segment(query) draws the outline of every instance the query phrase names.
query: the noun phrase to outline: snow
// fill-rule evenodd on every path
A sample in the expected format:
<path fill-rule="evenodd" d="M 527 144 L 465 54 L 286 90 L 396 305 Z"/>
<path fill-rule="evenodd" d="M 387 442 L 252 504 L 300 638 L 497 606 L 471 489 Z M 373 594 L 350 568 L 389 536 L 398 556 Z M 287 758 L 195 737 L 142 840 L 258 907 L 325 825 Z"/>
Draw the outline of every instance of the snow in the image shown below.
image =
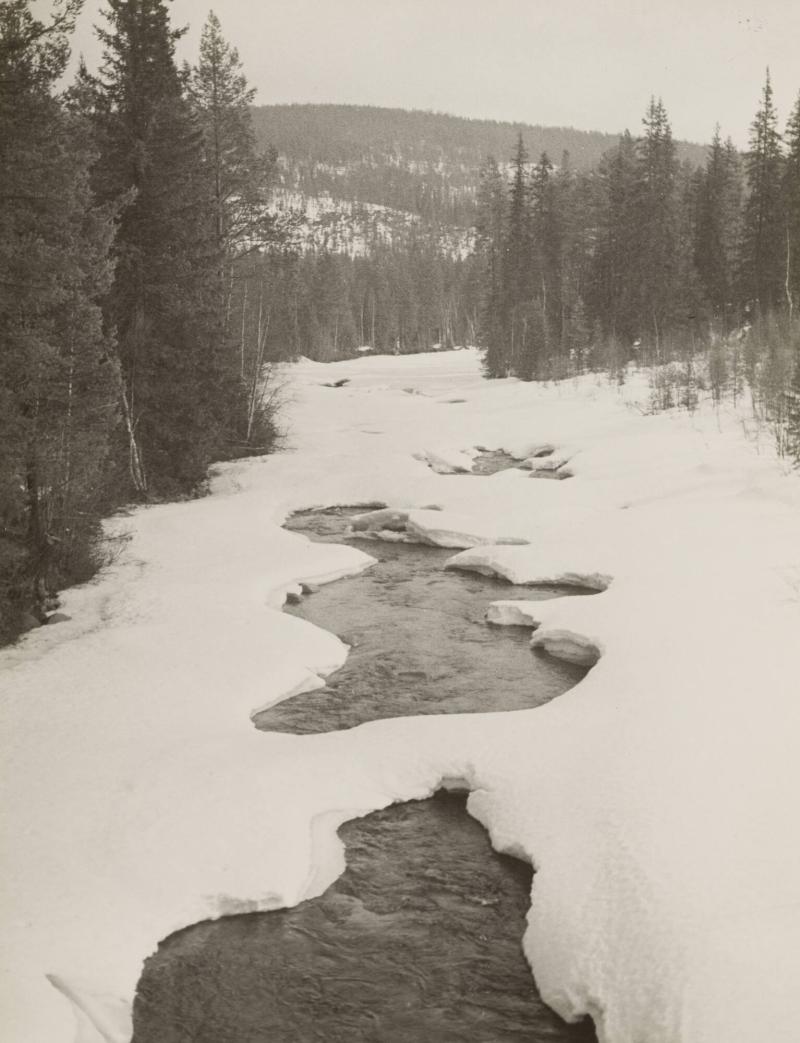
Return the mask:
<path fill-rule="evenodd" d="M 298 223 L 297 231 L 301 248 L 308 250 L 326 250 L 354 257 L 368 256 L 374 249 L 376 244 L 389 245 L 413 238 L 424 223 L 418 214 L 378 204 L 337 197 L 325 192 L 315 195 L 306 195 L 293 189 L 275 188 L 268 209 L 273 215 L 293 217 Z M 463 260 L 473 252 L 475 235 L 471 229 L 437 229 L 438 245 L 441 251 L 453 257 Z"/>
<path fill-rule="evenodd" d="M 540 648 L 559 658 L 585 666 L 594 666 L 604 652 L 602 641 L 593 635 L 595 628 L 594 621 L 607 611 L 607 599 L 586 597 L 580 604 L 573 605 L 570 598 L 555 598 L 544 601 L 495 601 L 489 607 L 486 614 L 487 621 L 499 625 L 526 626 L 537 629 L 531 640 L 532 647 Z M 566 617 L 571 621 L 572 628 L 560 625 L 559 621 Z"/>
<path fill-rule="evenodd" d="M 353 817 L 461 780 L 470 788 L 469 810 L 485 825 L 496 848 L 529 859 L 536 868 L 525 949 L 544 999 L 568 1019 L 592 1013 L 601 1039 L 613 1043 L 789 1043 L 797 1034 L 796 956 L 800 939 L 797 740 L 800 721 L 800 482 L 782 467 L 767 439 L 747 440 L 745 416 L 704 407 L 694 414 L 642 415 L 649 388 L 632 378 L 621 388 L 593 378 L 547 386 L 482 380 L 476 352 L 370 357 L 336 364 L 336 375 L 351 378 L 335 395 L 321 386 L 332 369 L 306 360 L 292 368 L 291 447 L 280 455 L 218 467 L 204 500 L 144 509 L 109 524 L 130 538 L 99 580 L 63 598 L 70 621 L 32 632 L 0 656 L 4 762 L 1 1021 L 7 1043 L 128 1041 L 130 1005 L 143 959 L 172 930 L 202 918 L 292 904 L 322 891 L 344 866 L 335 827 Z M 289 511 L 317 505 L 378 503 L 398 512 L 417 536 L 451 539 L 460 550 L 451 563 L 523 582 L 572 582 L 600 593 L 489 609 L 496 622 L 536 625 L 533 639 L 556 654 L 601 656 L 583 682 L 548 705 L 530 711 L 382 720 L 340 733 L 299 737 L 255 732 L 252 712 L 313 686 L 343 662 L 348 648 L 337 638 L 279 610 L 289 591 L 367 569 L 373 559 L 351 547 L 317 544 L 279 528 Z M 533 481 L 521 470 L 463 478 L 437 474 L 414 457 L 449 447 L 467 453 L 477 444 L 501 449 L 522 460 L 546 445 L 576 469 L 569 482 Z"/>
<path fill-rule="evenodd" d="M 465 450 L 450 448 L 440 448 L 436 450 L 427 450 L 416 454 L 416 458 L 426 462 L 433 471 L 439 474 L 463 474 L 472 472 L 473 461 L 478 451 L 474 449 Z"/>

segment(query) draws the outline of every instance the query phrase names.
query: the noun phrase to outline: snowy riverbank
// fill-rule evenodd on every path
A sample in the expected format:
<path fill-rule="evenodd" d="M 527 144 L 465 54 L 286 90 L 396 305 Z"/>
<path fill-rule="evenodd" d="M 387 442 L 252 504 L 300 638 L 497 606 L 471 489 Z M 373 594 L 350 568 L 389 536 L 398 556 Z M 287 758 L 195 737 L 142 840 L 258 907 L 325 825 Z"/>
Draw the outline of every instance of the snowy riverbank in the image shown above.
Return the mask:
<path fill-rule="evenodd" d="M 800 847 L 797 823 L 800 641 L 800 480 L 784 473 L 770 446 L 745 440 L 738 417 L 709 412 L 644 416 L 627 402 L 636 392 L 586 381 L 547 388 L 481 378 L 474 352 L 294 366 L 290 450 L 274 457 L 221 467 L 205 500 L 143 510 L 115 524 L 132 533 L 123 557 L 99 581 L 64 598 L 72 621 L 34 632 L 0 656 L 4 744 L 4 962 L 0 1018 L 8 1043 L 73 1040 L 74 1018 L 63 991 L 75 999 L 84 1043 L 129 1040 L 131 1000 L 143 959 L 171 930 L 204 917 L 289 904 L 322 890 L 342 867 L 335 827 L 349 817 L 433 791 L 443 777 L 466 776 L 474 789 L 469 808 L 489 828 L 495 847 L 532 859 L 537 869 L 526 949 L 543 995 L 565 1018 L 591 1012 L 601 1038 L 616 1043 L 751 1043 L 794 1039 L 797 1010 L 794 970 L 800 942 Z M 338 639 L 280 611 L 285 591 L 298 580 L 324 582 L 368 567 L 371 558 L 348 547 L 313 544 L 278 527 L 291 510 L 314 505 L 379 501 L 398 508 L 442 507 L 412 514 L 415 530 L 466 548 L 455 564 L 496 571 L 517 582 L 568 578 L 603 591 L 592 596 L 537 603 L 529 608 L 543 647 L 599 650 L 600 661 L 577 688 L 540 709 L 496 714 L 385 720 L 334 735 L 299 737 L 256 733 L 248 715 L 338 667 L 347 651 Z M 489 477 L 439 475 L 424 461 L 459 458 L 479 444 L 524 458 L 549 443 L 575 477 L 558 483 L 512 469 Z M 322 387 L 332 375 L 351 380 L 341 388 Z"/>

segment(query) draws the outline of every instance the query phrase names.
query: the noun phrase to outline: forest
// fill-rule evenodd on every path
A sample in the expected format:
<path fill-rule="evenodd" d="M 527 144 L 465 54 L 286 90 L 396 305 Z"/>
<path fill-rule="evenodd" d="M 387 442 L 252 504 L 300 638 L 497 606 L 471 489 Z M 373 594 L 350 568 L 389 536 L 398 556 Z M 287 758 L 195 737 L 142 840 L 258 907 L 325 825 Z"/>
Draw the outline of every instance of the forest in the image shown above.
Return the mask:
<path fill-rule="evenodd" d="M 98 566 L 99 518 L 126 502 L 192 495 L 211 461 L 269 449 L 274 435 L 263 386 L 258 379 L 258 345 L 244 345 L 233 331 L 232 299 L 240 282 L 237 266 L 255 241 L 267 245 L 278 230 L 265 205 L 274 156 L 257 150 L 250 120 L 251 91 L 214 15 L 208 16 L 196 65 L 179 69 L 175 57 L 176 32 L 162 0 L 108 0 L 100 34 L 105 56 L 96 75 L 82 66 L 66 92 L 56 89 L 69 55 L 68 37 L 80 8 L 80 0 L 64 0 L 49 23 L 36 19 L 27 0 L 12 0 L 0 8 L 0 560 L 0 641 L 49 619 L 60 586 L 89 578 Z"/>
<path fill-rule="evenodd" d="M 82 66 L 65 90 L 62 81 L 80 0 L 63 0 L 51 22 L 37 20 L 29 0 L 9 0 L 0 14 L 0 643 L 53 617 L 59 588 L 89 578 L 101 563 L 100 519 L 126 504 L 197 495 L 210 462 L 270 451 L 279 432 L 277 363 L 303 355 L 328 362 L 364 351 L 403 353 L 477 344 L 489 378 L 558 379 L 597 369 L 623 381 L 629 363 L 652 366 L 653 409 L 692 405 L 705 389 L 717 399 L 748 393 L 789 459 L 800 455 L 800 99 L 781 127 L 767 74 L 744 154 L 716 131 L 708 149 L 675 142 L 663 102 L 652 99 L 638 134 L 608 135 L 352 106 L 256 106 L 237 52 L 211 13 L 194 63 L 177 64 L 175 49 L 183 31 L 172 28 L 165 0 L 107 0 L 99 36 L 105 53 L 98 72 Z M 311 219 L 295 201 L 340 207 Z M 351 229 L 333 242 L 325 221 Z"/>

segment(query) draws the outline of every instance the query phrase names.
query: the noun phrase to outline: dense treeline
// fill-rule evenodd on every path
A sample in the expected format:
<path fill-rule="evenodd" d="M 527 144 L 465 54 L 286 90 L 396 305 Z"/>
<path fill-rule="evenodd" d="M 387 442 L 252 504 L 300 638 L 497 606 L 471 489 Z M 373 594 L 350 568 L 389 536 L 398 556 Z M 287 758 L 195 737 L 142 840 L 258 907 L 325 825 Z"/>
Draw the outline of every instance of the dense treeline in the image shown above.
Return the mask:
<path fill-rule="evenodd" d="M 83 68 L 65 96 L 56 97 L 55 86 L 67 63 L 68 40 L 81 0 L 62 0 L 49 24 L 36 19 L 27 0 L 10 0 L 0 8 L 0 544 L 0 640 L 47 618 L 58 585 L 91 575 L 93 542 L 102 513 L 131 498 L 158 498 L 191 492 L 212 459 L 267 448 L 272 432 L 260 392 L 253 393 L 254 350 L 231 329 L 231 307 L 246 252 L 253 244 L 270 245 L 278 233 L 263 204 L 275 156 L 257 154 L 248 111 L 252 100 L 234 51 L 224 40 L 213 14 L 204 29 L 198 65 L 179 70 L 173 52 L 180 33 L 170 28 L 165 0 L 107 0 L 106 25 L 98 31 L 105 52 L 97 76 Z"/>
<path fill-rule="evenodd" d="M 800 291 L 800 98 L 781 137 L 768 74 L 751 132 L 750 147 L 743 157 L 716 132 L 702 168 L 680 162 L 663 103 L 651 101 L 638 139 L 627 133 L 589 174 L 553 166 L 546 152 L 531 163 L 520 135 L 512 162 L 510 180 L 492 158 L 484 164 L 479 192 L 476 254 L 480 268 L 480 333 L 487 376 L 559 377 L 588 368 L 617 367 L 637 357 L 651 362 L 684 361 L 687 386 L 699 378 L 691 362 L 703 346 L 713 346 L 707 379 L 714 389 L 740 388 L 740 373 L 763 398 L 765 412 L 787 414 L 797 407 L 790 388 L 798 370 Z"/>
<path fill-rule="evenodd" d="M 476 293 L 474 260 L 447 256 L 431 245 L 379 249 L 359 258 L 327 252 L 272 251 L 251 256 L 246 264 L 247 279 L 241 281 L 232 308 L 244 331 L 243 344 L 263 341 L 262 362 L 303 355 L 321 361 L 345 358 L 367 348 L 383 353 L 404 353 L 450 348 L 475 342 L 477 314 L 474 304 Z"/>
<path fill-rule="evenodd" d="M 341 199 L 355 199 L 417 214 L 429 221 L 465 228 L 474 225 L 476 188 L 479 169 L 486 154 L 501 155 L 515 135 L 522 133 L 537 152 L 546 151 L 559 161 L 566 151 L 575 170 L 591 170 L 614 143 L 614 135 L 563 128 L 462 118 L 438 113 L 379 108 L 371 106 L 294 104 L 256 107 L 252 113 L 258 141 L 274 145 L 280 156 L 282 185 L 312 197 L 327 193 Z M 702 147 L 680 144 L 681 157 L 700 163 Z"/>

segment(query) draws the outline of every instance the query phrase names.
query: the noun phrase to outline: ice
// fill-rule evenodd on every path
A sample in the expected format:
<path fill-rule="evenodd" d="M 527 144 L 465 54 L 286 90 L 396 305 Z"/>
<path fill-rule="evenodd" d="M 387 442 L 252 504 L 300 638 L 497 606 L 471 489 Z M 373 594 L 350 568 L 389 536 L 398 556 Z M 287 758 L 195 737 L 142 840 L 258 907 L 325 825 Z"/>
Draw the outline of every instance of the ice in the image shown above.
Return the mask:
<path fill-rule="evenodd" d="M 506 530 L 503 519 L 476 515 L 469 516 L 446 511 L 417 510 L 409 512 L 406 527 L 406 531 L 421 542 L 443 547 L 466 548 L 482 545 L 517 545 L 529 543 L 526 537 Z"/>
<path fill-rule="evenodd" d="M 545 551 L 539 546 L 526 547 L 523 553 L 496 545 L 480 546 L 466 550 L 450 559 L 446 567 L 501 577 L 515 584 L 534 584 L 564 586 L 572 586 L 603 591 L 612 583 L 612 574 L 592 568 L 592 560 L 601 555 L 593 555 L 590 548 L 577 548 L 571 552 L 559 552 L 554 538 L 552 546 Z"/>
<path fill-rule="evenodd" d="M 471 472 L 474 458 L 477 454 L 476 450 L 441 449 L 435 450 L 426 450 L 416 455 L 418 459 L 427 463 L 430 468 L 437 474 L 463 474 Z"/>
<path fill-rule="evenodd" d="M 800 850 L 797 821 L 800 647 L 800 482 L 782 468 L 767 439 L 748 441 L 746 407 L 649 416 L 630 406 L 650 395 L 646 378 L 629 372 L 623 388 L 594 377 L 548 386 L 482 379 L 476 351 L 404 357 L 372 356 L 331 366 L 305 361 L 285 371 L 292 385 L 287 452 L 216 467 L 206 499 L 139 510 L 108 527 L 130 535 L 116 562 L 95 582 L 65 594 L 70 623 L 34 631 L 0 655 L 4 772 L 2 925 L 6 958 L 0 974 L 0 1023 L 7 1043 L 75 1040 L 123 1042 L 141 962 L 165 935 L 184 925 L 236 909 L 270 909 L 318 894 L 342 868 L 339 822 L 463 779 L 471 790 L 468 806 L 500 849 L 530 860 L 537 870 L 524 946 L 544 998 L 567 1018 L 590 1012 L 605 1043 L 789 1043 L 797 1037 Z M 391 504 L 420 532 L 479 542 L 450 561 L 526 583 L 573 583 L 603 592 L 518 608 L 558 650 L 594 647 L 603 654 L 579 686 L 545 706 L 528 711 L 376 721 L 340 734 L 298 737 L 255 732 L 251 712 L 321 681 L 348 653 L 340 639 L 280 611 L 291 585 L 324 582 L 368 568 L 373 559 L 351 547 L 312 543 L 279 527 L 290 512 L 318 505 Z M 545 446 L 579 464 L 570 482 L 532 481 L 520 470 L 489 478 L 440 476 L 413 457 L 436 447 L 500 446 L 520 460 Z M 529 541 L 519 545 L 482 544 L 507 536 Z M 348 378 L 336 395 L 320 384 Z"/>
<path fill-rule="evenodd" d="M 534 472 L 554 472 L 564 467 L 569 461 L 571 457 L 560 455 L 549 455 L 545 456 L 533 455 L 524 459 L 520 466 L 524 469 Z"/>
<path fill-rule="evenodd" d="M 529 626 L 536 629 L 531 641 L 531 647 L 543 649 L 552 655 L 580 665 L 593 666 L 603 654 L 604 644 L 597 631 L 602 632 L 602 618 L 608 611 L 609 599 L 596 597 L 556 598 L 543 601 L 496 601 L 489 606 L 486 616 L 488 622 L 498 625 Z"/>
<path fill-rule="evenodd" d="M 351 527 L 353 535 L 379 537 L 383 539 L 398 539 L 450 548 L 467 548 L 484 545 L 528 544 L 528 539 L 524 536 L 509 534 L 504 529 L 502 520 L 479 515 L 466 516 L 443 510 L 437 507 L 410 511 L 397 508 L 390 508 L 373 511 L 353 517 Z"/>

